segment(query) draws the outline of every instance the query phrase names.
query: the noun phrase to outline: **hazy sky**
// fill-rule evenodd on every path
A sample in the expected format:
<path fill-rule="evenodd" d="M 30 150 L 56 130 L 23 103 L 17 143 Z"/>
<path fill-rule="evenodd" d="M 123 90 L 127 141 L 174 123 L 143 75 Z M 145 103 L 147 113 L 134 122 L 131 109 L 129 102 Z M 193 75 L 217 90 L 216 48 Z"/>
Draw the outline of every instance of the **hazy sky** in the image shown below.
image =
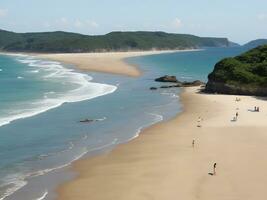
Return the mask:
<path fill-rule="evenodd" d="M 111 31 L 120 30 L 124 31 L 128 30 L 132 31 L 139 30 L 157 30 L 176 33 L 188 33 L 203 36 L 227 37 L 231 40 L 236 42 L 243 43 L 258 38 L 267 38 L 267 0 L 127 0 L 44 0 L 0 0 L 0 28 L 19 32 L 48 31 L 61 30 L 94 35 L 97 34 L 104 34 Z"/>

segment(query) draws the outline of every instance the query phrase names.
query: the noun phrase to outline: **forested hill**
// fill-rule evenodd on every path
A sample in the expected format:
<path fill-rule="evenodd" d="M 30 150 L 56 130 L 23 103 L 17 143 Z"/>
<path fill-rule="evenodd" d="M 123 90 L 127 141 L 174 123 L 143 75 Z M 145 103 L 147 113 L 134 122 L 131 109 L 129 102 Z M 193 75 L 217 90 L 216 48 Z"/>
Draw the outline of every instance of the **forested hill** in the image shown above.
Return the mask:
<path fill-rule="evenodd" d="M 253 49 L 239 56 L 232 58 L 228 58 L 224 59 L 216 64 L 214 70 L 208 77 L 208 82 L 206 88 L 208 92 L 218 93 L 233 94 L 239 94 L 252 95 L 267 96 L 267 45 L 263 45 Z"/>
<path fill-rule="evenodd" d="M 258 40 L 254 40 L 249 42 L 244 45 L 243 46 L 249 49 L 250 49 L 263 45 L 267 45 L 267 39 L 256 39 Z"/>
<path fill-rule="evenodd" d="M 93 52 L 116 51 L 145 50 L 158 49 L 158 50 L 169 49 L 182 49 L 208 47 L 228 47 L 230 43 L 227 38 L 198 37 L 193 35 L 183 34 L 171 34 L 163 32 L 112 32 L 105 35 L 92 36 L 59 31 L 55 32 L 29 33 L 18 33 L 0 30 L 0 51 L 23 52 L 49 52 L 53 53 L 66 52 Z"/>

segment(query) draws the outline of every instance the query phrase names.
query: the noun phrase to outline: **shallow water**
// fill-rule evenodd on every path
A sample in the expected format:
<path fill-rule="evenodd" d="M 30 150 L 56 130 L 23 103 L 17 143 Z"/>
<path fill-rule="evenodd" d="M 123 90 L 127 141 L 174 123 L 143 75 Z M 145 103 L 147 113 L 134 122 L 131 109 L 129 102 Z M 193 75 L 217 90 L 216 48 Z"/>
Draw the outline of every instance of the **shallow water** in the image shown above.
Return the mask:
<path fill-rule="evenodd" d="M 149 90 L 150 75 L 146 74 L 138 80 L 131 78 L 112 75 L 93 73 L 86 74 L 75 71 L 56 62 L 38 61 L 33 58 L 4 57 L 10 64 L 1 65 L 2 72 L 10 70 L 9 66 L 13 67 L 14 75 L 10 72 L 2 76 L 10 81 L 4 82 L 5 78 L 1 79 L 3 86 L 12 88 L 12 90 L 2 88 L 12 101 L 2 100 L 6 105 L 0 109 L 9 111 L 13 109 L 24 114 L 23 118 L 14 121 L 12 120 L 0 127 L 0 155 L 1 159 L 0 168 L 0 180 L 1 196 L 7 196 L 17 190 L 18 191 L 5 199 L 34 199 L 39 198 L 41 194 L 46 194 L 46 198 L 49 198 L 49 190 L 53 177 L 49 179 L 47 174 L 51 173 L 65 167 L 85 154 L 93 154 L 104 149 L 109 149 L 118 144 L 128 141 L 137 136 L 142 128 L 175 115 L 179 110 L 177 98 L 174 94 L 178 90 L 168 91 L 168 95 L 163 95 Z M 39 102 L 43 103 L 48 98 L 54 100 L 55 106 L 46 106 L 46 112 L 31 112 L 32 116 L 25 118 L 28 112 L 32 110 L 32 102 L 38 102 L 36 109 L 40 108 Z M 80 123 L 79 121 L 87 118 L 97 120 L 91 123 Z M 26 83 L 20 83 L 16 77 L 21 76 Z M 28 71 L 36 70 L 36 67 L 39 71 L 27 75 Z M 5 112 L 12 116 L 20 117 L 21 115 Z M 92 83 L 90 76 L 94 78 L 97 83 Z M 95 99 L 91 97 L 101 96 Z M 21 59 L 30 60 L 26 62 Z M 8 118 L 4 116 L 2 120 Z M 16 109 L 13 105 L 17 105 Z"/>
<path fill-rule="evenodd" d="M 208 73 L 212 70 L 215 63 L 222 58 L 236 55 L 245 50 L 241 48 L 220 48 L 191 52 L 183 52 L 130 58 L 126 61 L 140 66 L 144 73 L 140 78 L 132 78 L 115 75 L 74 71 L 71 66 L 65 66 L 57 62 L 46 61 L 24 56 L 16 57 L 0 56 L 0 89 L 1 95 L 0 99 L 1 105 L 0 121 L 4 119 L 10 123 L 0 127 L 0 184 L 0 197 L 10 195 L 4 199 L 17 199 L 21 200 L 40 199 L 54 199 L 53 189 L 57 184 L 70 178 L 75 175 L 64 169 L 74 161 L 85 155 L 90 156 L 112 149 L 118 144 L 126 142 L 138 136 L 141 129 L 162 120 L 167 120 L 173 117 L 180 111 L 181 106 L 178 101 L 179 89 L 172 88 L 153 91 L 148 89 L 152 86 L 159 86 L 163 84 L 154 82 L 154 78 L 167 74 L 175 75 L 181 80 L 188 80 L 199 79 L 205 81 Z M 17 117 L 22 113 L 28 113 L 36 110 L 32 117 L 23 118 L 14 121 L 10 120 L 12 115 Z M 91 123 L 80 123 L 79 121 L 87 118 L 97 120 Z M 35 112 L 41 108 L 45 104 L 46 112 Z M 52 99 L 53 105 L 44 103 L 48 100 Z M 17 112 L 11 113 L 12 108 Z M 37 102 L 34 106 L 31 102 Z"/>

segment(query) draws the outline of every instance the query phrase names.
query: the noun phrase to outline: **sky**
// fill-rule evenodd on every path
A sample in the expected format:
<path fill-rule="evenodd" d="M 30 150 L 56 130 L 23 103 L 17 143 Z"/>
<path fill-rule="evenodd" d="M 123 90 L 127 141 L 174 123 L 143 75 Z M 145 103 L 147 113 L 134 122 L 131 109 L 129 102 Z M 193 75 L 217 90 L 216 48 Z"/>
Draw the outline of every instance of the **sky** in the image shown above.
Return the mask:
<path fill-rule="evenodd" d="M 254 39 L 263 38 L 267 38 L 267 0 L 165 0 L 0 0 L 0 29 L 18 32 L 32 32 L 55 31 L 59 30 L 79 33 L 93 35 L 105 34 L 112 31 L 162 31 L 174 33 L 183 33 L 192 34 L 200 36 L 226 37 L 232 41 L 237 42 L 242 44 Z"/>

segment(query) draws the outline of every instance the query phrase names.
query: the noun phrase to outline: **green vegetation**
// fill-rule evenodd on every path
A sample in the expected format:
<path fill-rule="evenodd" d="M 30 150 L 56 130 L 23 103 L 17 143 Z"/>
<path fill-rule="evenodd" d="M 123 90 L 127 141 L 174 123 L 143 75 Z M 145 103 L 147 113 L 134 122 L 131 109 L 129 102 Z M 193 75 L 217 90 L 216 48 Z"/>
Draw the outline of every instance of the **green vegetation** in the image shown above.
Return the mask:
<path fill-rule="evenodd" d="M 16 52 L 20 51 L 27 52 L 91 52 L 114 51 L 139 50 L 164 49 L 180 49 L 206 47 L 226 47 L 230 44 L 227 38 L 215 38 L 199 37 L 191 35 L 181 34 L 172 34 L 161 32 L 112 32 L 106 35 L 94 36 L 89 36 L 75 33 L 61 32 L 27 33 L 17 33 L 0 30 L 0 50 L 5 51 L 11 51 Z"/>
<path fill-rule="evenodd" d="M 224 59 L 215 65 L 215 69 L 208 77 L 210 81 L 225 83 L 231 85 L 242 86 L 246 85 L 252 87 L 254 86 L 267 87 L 267 45 L 265 45 L 251 50 L 241 55 L 234 58 L 228 58 Z"/>

